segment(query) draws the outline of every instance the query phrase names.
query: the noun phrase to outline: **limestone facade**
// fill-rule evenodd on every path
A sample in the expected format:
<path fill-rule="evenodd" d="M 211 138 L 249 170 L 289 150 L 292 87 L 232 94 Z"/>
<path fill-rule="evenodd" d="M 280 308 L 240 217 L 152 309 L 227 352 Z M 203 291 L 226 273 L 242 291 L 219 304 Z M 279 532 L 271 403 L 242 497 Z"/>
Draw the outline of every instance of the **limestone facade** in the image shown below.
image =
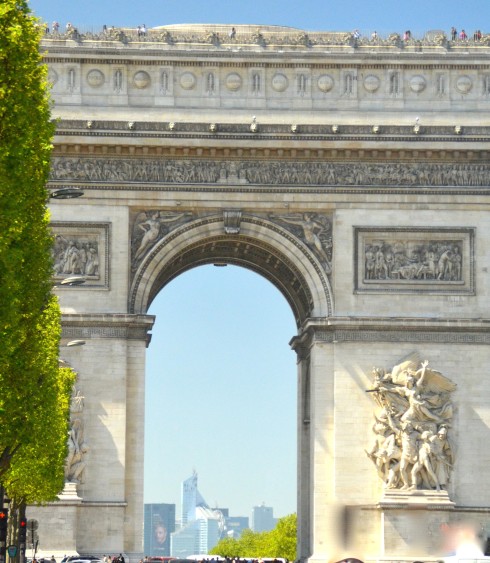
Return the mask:
<path fill-rule="evenodd" d="M 85 347 L 63 349 L 63 356 L 79 372 L 78 387 L 84 395 L 84 433 L 89 447 L 83 481 L 61 496 L 55 507 L 29 509 L 41 521 L 40 534 L 51 538 L 53 550 L 103 553 L 124 551 L 131 559 L 141 556 L 143 511 L 143 440 L 145 351 L 154 319 L 146 314 L 153 297 L 172 279 L 194 265 L 221 262 L 249 267 L 271 281 L 285 295 L 298 323 L 291 344 L 298 354 L 298 487 L 299 557 L 315 562 L 348 555 L 367 560 L 405 561 L 435 553 L 440 523 L 473 521 L 485 536 L 490 534 L 490 487 L 484 478 L 488 461 L 483 445 L 490 434 L 490 412 L 485 371 L 490 359 L 488 251 L 486 241 L 490 239 L 489 199 L 490 79 L 488 42 L 452 42 L 436 31 L 421 41 L 404 41 L 395 36 L 374 41 L 357 41 L 345 33 L 308 33 L 295 29 L 236 26 L 236 36 L 230 39 L 231 25 L 155 28 L 139 39 L 129 30 L 114 30 L 98 36 L 48 36 L 42 42 L 50 72 L 57 129 L 49 189 L 71 186 L 83 188 L 84 198 L 51 202 L 57 275 L 85 274 L 85 285 L 59 289 L 66 339 L 84 338 Z M 457 385 L 449 434 L 455 448 L 455 461 L 446 493 L 398 491 L 390 498 L 366 452 L 372 439 L 374 405 L 370 394 L 373 365 L 390 369 L 414 351 Z M 342 547 L 337 530 L 339 504 L 349 513 L 354 546 Z M 374 248 L 383 252 L 384 267 L 368 265 Z M 71 533 L 58 533 L 60 513 Z"/>

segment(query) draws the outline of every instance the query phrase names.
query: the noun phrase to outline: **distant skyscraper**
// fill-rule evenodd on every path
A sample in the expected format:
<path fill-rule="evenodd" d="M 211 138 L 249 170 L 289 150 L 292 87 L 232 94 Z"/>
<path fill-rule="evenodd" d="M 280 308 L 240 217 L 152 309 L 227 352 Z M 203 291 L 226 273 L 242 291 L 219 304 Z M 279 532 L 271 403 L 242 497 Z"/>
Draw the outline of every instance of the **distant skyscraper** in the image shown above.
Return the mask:
<path fill-rule="evenodd" d="M 257 506 L 253 507 L 252 512 L 252 530 L 255 532 L 260 532 L 272 530 L 275 526 L 276 522 L 273 516 L 273 507 L 268 507 L 263 504 L 261 506 Z"/>
<path fill-rule="evenodd" d="M 208 508 L 208 505 L 197 489 L 197 474 L 195 470 L 191 477 L 182 482 L 182 511 L 181 522 L 183 527 L 187 522 L 191 522 L 196 519 L 196 507 L 204 507 Z"/>
<path fill-rule="evenodd" d="M 175 531 L 175 504 L 145 504 L 144 509 L 144 554 L 151 556 L 170 556 L 170 534 Z"/>
<path fill-rule="evenodd" d="M 207 554 L 223 536 L 225 528 L 225 517 L 219 509 L 214 510 L 209 507 L 199 492 L 197 486 L 197 473 L 194 471 L 192 476 L 182 482 L 182 528 L 171 535 L 171 545 L 170 552 L 172 557 L 184 558 L 190 555 L 201 554 Z"/>

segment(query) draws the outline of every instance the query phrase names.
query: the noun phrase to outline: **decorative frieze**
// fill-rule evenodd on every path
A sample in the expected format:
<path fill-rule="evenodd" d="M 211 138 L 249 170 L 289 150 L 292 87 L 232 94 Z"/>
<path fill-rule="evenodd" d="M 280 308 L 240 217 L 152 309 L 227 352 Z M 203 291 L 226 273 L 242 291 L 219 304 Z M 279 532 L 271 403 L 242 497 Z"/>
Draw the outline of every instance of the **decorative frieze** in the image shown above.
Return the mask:
<path fill-rule="evenodd" d="M 221 183 L 238 184 L 242 183 L 266 185 L 337 186 L 467 186 L 488 187 L 490 183 L 490 166 L 486 164 L 431 163 L 427 162 L 410 163 L 396 162 L 389 163 L 298 161 L 230 161 L 159 158 L 115 158 L 65 157 L 55 156 L 52 164 L 50 180 L 65 182 L 132 182 L 139 183 L 212 184 Z"/>

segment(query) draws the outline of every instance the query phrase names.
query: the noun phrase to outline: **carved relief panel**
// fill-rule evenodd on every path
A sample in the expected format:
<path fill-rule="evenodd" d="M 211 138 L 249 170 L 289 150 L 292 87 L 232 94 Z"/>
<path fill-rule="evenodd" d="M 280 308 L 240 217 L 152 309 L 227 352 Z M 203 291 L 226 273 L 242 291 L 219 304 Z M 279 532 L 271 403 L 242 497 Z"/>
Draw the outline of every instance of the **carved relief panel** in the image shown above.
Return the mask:
<path fill-rule="evenodd" d="M 82 276 L 86 278 L 85 286 L 109 287 L 109 223 L 79 223 L 72 222 L 68 223 L 51 223 L 54 240 L 52 252 L 54 268 L 54 281 L 60 281 L 70 276 Z"/>
<path fill-rule="evenodd" d="M 465 229 L 397 228 L 388 229 L 364 228 L 355 228 L 355 290 L 359 291 L 436 292 L 474 293 L 474 229 L 469 228 Z"/>

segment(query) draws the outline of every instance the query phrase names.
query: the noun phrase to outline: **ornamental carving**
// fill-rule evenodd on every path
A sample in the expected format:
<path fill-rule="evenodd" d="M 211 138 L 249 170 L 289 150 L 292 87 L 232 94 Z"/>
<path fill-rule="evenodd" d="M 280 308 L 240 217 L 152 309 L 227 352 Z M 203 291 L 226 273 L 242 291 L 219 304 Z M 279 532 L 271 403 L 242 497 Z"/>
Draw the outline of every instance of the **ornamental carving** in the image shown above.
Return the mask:
<path fill-rule="evenodd" d="M 433 291 L 468 293 L 474 292 L 474 228 L 428 228 L 422 227 L 418 229 L 408 227 L 390 228 L 368 228 L 355 228 L 356 247 L 355 256 L 355 289 L 363 291 L 406 291 L 410 292 Z"/>
<path fill-rule="evenodd" d="M 153 248 L 155 244 L 171 231 L 192 218 L 192 212 L 177 213 L 157 210 L 148 210 L 138 213 L 134 220 L 132 225 L 131 248 L 131 259 L 132 269 L 134 270 L 148 252 Z"/>
<path fill-rule="evenodd" d="M 333 242 L 332 241 L 332 223 L 329 217 L 315 213 L 294 213 L 286 215 L 269 215 L 270 218 L 276 222 L 283 225 L 292 232 L 306 244 L 310 248 L 320 261 L 326 273 L 330 274 L 332 270 L 331 266 Z"/>
<path fill-rule="evenodd" d="M 84 483 L 84 475 L 87 462 L 86 458 L 89 450 L 89 446 L 85 440 L 84 422 L 83 417 L 84 397 L 81 393 L 80 389 L 74 386 L 72 395 L 70 413 L 70 429 L 68 435 L 68 454 L 65 463 L 65 481 L 80 484 Z"/>
<path fill-rule="evenodd" d="M 84 287 L 109 287 L 109 263 L 110 227 L 109 223 L 61 222 L 53 222 L 51 226 L 53 237 L 52 255 L 53 263 L 53 279 L 57 283 L 70 276 L 83 276 L 85 280 Z"/>
<path fill-rule="evenodd" d="M 413 353 L 389 371 L 373 367 L 373 381 L 371 389 L 367 389 L 377 406 L 374 414 L 375 422 L 373 426 L 374 438 L 372 445 L 366 453 L 373 462 L 380 478 L 387 489 L 420 489 L 441 491 L 447 488 L 454 465 L 454 453 L 450 440 L 450 434 L 453 416 L 453 406 L 451 396 L 457 386 L 438 371 L 431 368 L 428 361 L 421 362 L 418 353 Z"/>
<path fill-rule="evenodd" d="M 366 244 L 364 250 L 364 281 L 375 280 L 428 280 L 454 282 L 462 281 L 463 244 L 461 240 L 447 240 L 420 240 L 416 241 L 404 240 L 399 240 L 393 243 L 381 240 L 376 244 Z"/>
<path fill-rule="evenodd" d="M 490 168 L 487 164 L 427 163 L 371 163 L 357 162 L 341 163 L 317 162 L 271 161 L 265 162 L 167 159 L 163 158 L 94 158 L 54 157 L 52 164 L 50 179 L 54 181 L 126 182 L 197 183 L 204 184 L 222 182 L 222 169 L 233 169 L 241 183 L 272 185 L 332 186 L 489 186 Z"/>

